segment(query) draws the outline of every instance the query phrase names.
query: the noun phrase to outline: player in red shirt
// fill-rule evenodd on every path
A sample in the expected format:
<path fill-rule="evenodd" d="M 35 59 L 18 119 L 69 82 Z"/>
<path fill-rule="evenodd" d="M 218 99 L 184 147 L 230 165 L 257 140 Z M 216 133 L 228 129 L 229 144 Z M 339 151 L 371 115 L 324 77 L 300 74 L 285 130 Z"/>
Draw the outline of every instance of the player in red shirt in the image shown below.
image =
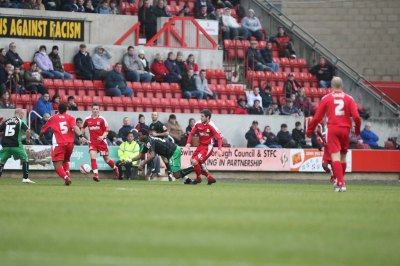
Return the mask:
<path fill-rule="evenodd" d="M 339 77 L 334 77 L 331 83 L 333 92 L 323 97 L 319 106 L 312 120 L 306 133 L 307 137 L 311 135 L 317 125 L 324 117 L 326 115 L 328 119 L 327 126 L 327 144 L 332 161 L 333 172 L 337 179 L 335 190 L 337 192 L 345 192 L 346 190 L 344 179 L 344 172 L 346 168 L 346 156 L 349 145 L 350 128 L 352 127 L 351 116 L 355 123 L 355 132 L 356 136 L 360 136 L 360 126 L 361 122 L 355 101 L 352 97 L 343 92 L 343 80 Z"/>
<path fill-rule="evenodd" d="M 96 158 L 97 153 L 100 153 L 100 156 L 103 156 L 104 161 L 112 168 L 117 180 L 119 177 L 118 169 L 113 161 L 109 157 L 108 146 L 106 140 L 109 130 L 108 124 L 105 118 L 99 115 L 99 111 L 100 107 L 98 104 L 93 104 L 92 109 L 92 115 L 86 118 L 83 125 L 83 130 L 88 127 L 89 133 L 89 151 L 91 159 L 91 166 L 94 174 L 93 181 L 99 182 L 98 168 Z"/>
<path fill-rule="evenodd" d="M 60 103 L 58 107 L 58 113 L 49 119 L 46 124 L 41 128 L 40 138 L 45 134 L 47 130 L 51 128 L 53 131 L 53 137 L 52 144 L 53 148 L 52 155 L 52 160 L 56 171 L 60 178 L 64 179 L 67 186 L 71 184 L 70 171 L 69 161 L 74 147 L 74 130 L 79 137 L 82 143 L 87 142 L 76 123 L 74 117 L 67 114 L 66 115 L 67 107 L 64 103 Z"/>
<path fill-rule="evenodd" d="M 214 138 L 216 138 L 218 142 L 218 148 L 217 155 L 222 157 L 222 139 L 223 137 L 221 133 L 216 127 L 213 122 L 210 121 L 211 117 L 211 112 L 207 109 L 201 111 L 201 121 L 198 121 L 194 126 L 188 137 L 186 147 L 190 147 L 192 138 L 194 134 L 198 133 L 199 137 L 199 145 L 195 151 L 191 159 L 191 162 L 194 168 L 196 175 L 196 179 L 190 182 L 190 178 L 186 180 L 185 184 L 196 184 L 201 183 L 201 175 L 207 176 L 209 186 L 217 181 L 209 174 L 204 164 L 206 161 L 213 153 Z"/>

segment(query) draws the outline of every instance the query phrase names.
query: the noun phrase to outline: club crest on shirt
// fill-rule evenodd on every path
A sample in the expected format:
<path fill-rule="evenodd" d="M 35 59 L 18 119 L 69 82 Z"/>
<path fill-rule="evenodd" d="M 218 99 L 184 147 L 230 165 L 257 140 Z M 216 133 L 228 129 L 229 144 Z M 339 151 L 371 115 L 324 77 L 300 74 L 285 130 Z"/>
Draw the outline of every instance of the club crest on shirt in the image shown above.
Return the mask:
<path fill-rule="evenodd" d="M 148 142 L 146 145 L 147 148 L 149 149 L 151 146 L 152 145 Z"/>

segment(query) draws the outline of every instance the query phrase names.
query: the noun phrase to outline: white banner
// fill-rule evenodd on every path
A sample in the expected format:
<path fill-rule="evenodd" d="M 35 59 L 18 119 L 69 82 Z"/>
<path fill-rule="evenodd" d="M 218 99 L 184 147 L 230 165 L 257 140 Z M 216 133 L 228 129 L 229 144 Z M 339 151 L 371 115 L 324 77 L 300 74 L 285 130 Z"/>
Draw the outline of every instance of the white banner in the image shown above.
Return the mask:
<path fill-rule="evenodd" d="M 218 36 L 218 21 L 214 20 L 204 20 L 198 19 L 196 20 L 205 31 L 211 36 Z M 201 31 L 200 33 L 202 35 L 203 35 Z"/>

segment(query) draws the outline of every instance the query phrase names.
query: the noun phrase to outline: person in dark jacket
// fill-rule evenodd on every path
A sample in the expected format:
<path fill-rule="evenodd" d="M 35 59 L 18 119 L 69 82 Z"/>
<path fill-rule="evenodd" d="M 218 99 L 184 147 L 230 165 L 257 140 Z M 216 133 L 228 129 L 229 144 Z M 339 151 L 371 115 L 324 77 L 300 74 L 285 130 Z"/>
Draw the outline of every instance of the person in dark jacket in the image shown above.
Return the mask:
<path fill-rule="evenodd" d="M 127 87 L 127 84 L 124 76 L 122 73 L 122 66 L 120 63 L 116 63 L 114 69 L 106 74 L 106 80 L 105 84 L 106 90 L 106 95 L 109 96 L 119 96 L 123 95 L 127 97 L 131 97 L 133 93 L 132 89 Z"/>
<path fill-rule="evenodd" d="M 149 0 L 145 0 L 143 5 L 139 9 L 138 15 L 139 19 L 141 32 L 145 33 L 146 39 L 148 42 L 157 32 L 157 19 L 154 6 L 152 6 Z"/>
<path fill-rule="evenodd" d="M 335 75 L 335 69 L 333 66 L 326 62 L 326 60 L 324 57 L 320 57 L 319 62 L 320 63 L 316 65 L 311 68 L 310 73 L 314 75 L 315 75 L 318 80 L 319 84 L 319 87 L 326 88 L 330 88 L 331 86 L 331 81 L 332 79 Z"/>
<path fill-rule="evenodd" d="M 52 47 L 52 50 L 50 54 L 49 52 L 49 57 L 53 65 L 54 70 L 57 71 L 63 75 L 63 79 L 71 79 L 72 77 L 72 75 L 64 70 L 64 67 L 61 61 L 61 59 L 59 55 L 59 49 L 56 45 Z"/>
<path fill-rule="evenodd" d="M 38 70 L 37 65 L 35 62 L 31 62 L 30 67 L 30 69 L 25 71 L 24 73 L 24 77 L 26 88 L 26 90 L 32 93 L 36 93 L 38 92 L 41 94 L 48 93 L 48 89 L 45 87 L 43 85 L 44 80 L 42 76 Z"/>
<path fill-rule="evenodd" d="M 177 64 L 176 60 L 175 55 L 173 52 L 169 52 L 168 54 L 168 58 L 167 59 L 164 63 L 170 75 L 177 78 L 178 81 L 181 81 L 183 76 L 181 74 L 180 69 Z"/>
<path fill-rule="evenodd" d="M 277 34 L 273 37 L 269 38 L 271 42 L 275 42 L 277 45 L 279 53 L 279 57 L 296 58 L 296 54 L 293 48 L 293 44 L 292 39 L 286 32 L 283 26 L 278 26 L 278 30 Z"/>
<path fill-rule="evenodd" d="M 68 110 L 74 111 L 78 111 L 78 109 L 77 105 L 74 101 L 74 96 L 69 96 L 67 99 L 68 103 L 67 104 Z"/>
<path fill-rule="evenodd" d="M 194 12 L 196 17 L 197 16 L 202 13 L 202 9 L 205 8 L 206 13 L 209 14 L 214 11 L 215 8 L 211 2 L 212 1 L 206 0 L 196 0 L 194 7 Z"/>
<path fill-rule="evenodd" d="M 247 108 L 247 100 L 242 98 L 239 98 L 238 102 L 237 100 L 238 106 L 235 108 L 234 113 L 235 114 L 245 115 L 249 114 Z"/>
<path fill-rule="evenodd" d="M 130 125 L 130 121 L 128 117 L 124 117 L 123 120 L 123 126 L 119 129 L 118 133 L 118 137 L 125 141 L 127 140 L 127 136 L 134 128 L 134 127 Z"/>
<path fill-rule="evenodd" d="M 140 129 L 145 129 L 149 130 L 149 126 L 147 124 L 146 126 L 145 120 L 145 116 L 143 114 L 139 114 L 138 121 L 138 123 L 135 128 L 138 131 L 142 130 Z"/>
<path fill-rule="evenodd" d="M 264 140 L 265 141 L 262 136 L 262 133 L 258 126 L 258 121 L 253 121 L 251 126 L 249 130 L 245 135 L 245 137 L 247 141 L 247 148 L 268 148 L 268 146 L 264 144 Z"/>
<path fill-rule="evenodd" d="M 306 117 L 312 116 L 312 106 L 310 100 L 306 97 L 304 88 L 300 88 L 300 90 L 299 90 L 295 100 L 294 105 L 297 109 L 301 110 Z"/>
<path fill-rule="evenodd" d="M 178 76 L 174 74 L 170 74 L 168 69 L 164 63 L 162 54 L 160 53 L 156 53 L 154 60 L 151 66 L 151 71 L 155 76 L 155 80 L 159 82 L 176 82 L 180 81 Z"/>
<path fill-rule="evenodd" d="M 176 64 L 179 69 L 180 74 L 182 77 L 183 78 L 188 75 L 188 67 L 187 69 L 186 64 L 183 57 L 183 53 L 179 51 L 180 52 L 177 52 L 176 60 Z M 195 69 L 193 68 L 195 74 L 197 74 Z"/>
<path fill-rule="evenodd" d="M 283 107 L 282 105 L 281 114 L 284 115 L 288 115 L 296 117 L 300 116 L 304 116 L 303 115 L 302 111 L 293 106 L 293 100 L 289 98 L 290 99 L 286 99 L 286 103 Z"/>
<path fill-rule="evenodd" d="M 293 140 L 291 135 L 289 131 L 288 130 L 287 124 L 281 124 L 281 129 L 278 133 L 277 136 L 278 140 L 278 144 L 285 148 L 296 148 L 298 147 L 295 141 Z"/>
<path fill-rule="evenodd" d="M 259 100 L 255 100 L 253 106 L 249 108 L 249 114 L 259 115 L 263 115 L 264 114 L 264 110 L 263 107 L 260 106 L 260 102 Z"/>
<path fill-rule="evenodd" d="M 193 97 L 195 97 L 197 99 L 202 99 L 204 98 L 204 94 L 203 92 L 198 90 L 196 86 L 196 80 L 194 76 L 194 72 L 193 69 L 190 69 L 187 76 L 183 77 L 181 85 L 183 93 L 183 97 L 189 99 L 190 99 Z"/>
<path fill-rule="evenodd" d="M 6 52 L 6 57 L 8 61 L 8 63 L 10 63 L 15 67 L 23 67 L 24 62 L 16 51 L 16 44 L 15 42 L 11 42 L 9 45 L 9 49 L 7 53 Z"/>
<path fill-rule="evenodd" d="M 288 78 L 284 85 L 284 92 L 286 96 L 286 98 L 291 98 L 292 96 L 293 95 L 297 95 L 300 88 L 302 88 L 301 84 L 294 79 L 295 77 L 294 73 L 289 73 Z"/>
<path fill-rule="evenodd" d="M 94 65 L 91 57 L 89 52 L 87 52 L 85 44 L 81 44 L 79 52 L 75 55 L 73 60 L 77 75 L 82 78 L 86 80 L 98 80 L 101 78 L 96 75 L 96 74 Z"/>
<path fill-rule="evenodd" d="M 266 64 L 261 54 L 257 49 L 256 47 L 257 47 L 258 42 L 254 40 L 253 39 L 250 43 L 250 47 L 247 51 L 247 64 L 249 69 L 257 71 L 273 71 Z"/>
<path fill-rule="evenodd" d="M 166 5 L 164 1 L 165 0 L 158 0 L 156 6 L 154 8 L 154 13 L 156 17 L 171 17 L 171 15 L 167 13 L 166 9 Z"/>
<path fill-rule="evenodd" d="M 271 127 L 267 125 L 267 127 L 266 125 L 262 134 L 263 137 L 265 141 L 265 144 L 270 148 L 282 148 L 282 146 L 278 144 L 278 139 L 276 135 L 272 132 L 271 131 Z"/>
<path fill-rule="evenodd" d="M 301 122 L 298 121 L 295 123 L 295 127 L 292 131 L 292 138 L 296 143 L 299 147 L 306 148 L 312 148 L 308 145 L 306 145 L 305 134 L 304 129 L 302 126 Z"/>
<path fill-rule="evenodd" d="M 273 59 L 272 48 L 272 42 L 268 41 L 266 45 L 266 48 L 261 50 L 260 52 L 267 66 L 271 68 L 273 72 L 278 72 L 279 70 L 279 64 L 275 63 L 274 63 Z"/>
<path fill-rule="evenodd" d="M 267 85 L 262 89 L 260 91 L 260 95 L 262 99 L 262 105 L 264 109 L 266 109 L 272 105 L 273 101 L 272 95 L 271 92 L 271 86 Z"/>

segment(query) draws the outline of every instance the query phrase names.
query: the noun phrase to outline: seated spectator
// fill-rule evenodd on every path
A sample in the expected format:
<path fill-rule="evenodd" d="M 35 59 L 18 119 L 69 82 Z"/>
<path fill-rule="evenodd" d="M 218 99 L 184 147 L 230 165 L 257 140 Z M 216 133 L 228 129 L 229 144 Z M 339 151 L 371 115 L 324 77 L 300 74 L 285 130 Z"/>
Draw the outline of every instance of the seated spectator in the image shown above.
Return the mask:
<path fill-rule="evenodd" d="M 23 9 L 37 10 L 36 0 L 28 0 L 24 2 L 23 5 Z"/>
<path fill-rule="evenodd" d="M 267 147 L 269 146 L 265 145 L 265 141 L 263 138 L 262 133 L 258 126 L 258 121 L 253 121 L 251 126 L 249 130 L 245 135 L 245 137 L 247 141 L 247 148 L 269 148 Z"/>
<path fill-rule="evenodd" d="M 1 48 L 0 51 L 0 69 L 3 69 L 6 65 L 8 62 L 8 60 L 6 56 L 6 52 L 5 48 Z"/>
<path fill-rule="evenodd" d="M 92 59 L 89 52 L 87 52 L 87 49 L 85 44 L 81 44 L 79 52 L 75 55 L 73 60 L 77 76 L 80 78 L 87 80 L 96 80 L 100 79 L 100 77 L 96 75 L 96 73 L 94 65 Z"/>
<path fill-rule="evenodd" d="M 317 126 L 314 131 L 311 135 L 311 144 L 312 148 L 313 148 L 317 149 L 321 151 L 324 147 L 323 133 L 322 132 L 321 126 Z"/>
<path fill-rule="evenodd" d="M 42 144 L 38 138 L 34 138 L 32 135 L 32 132 L 29 130 L 28 129 L 25 133 L 25 135 L 23 135 L 21 139 L 21 143 L 24 145 L 42 145 Z"/>
<path fill-rule="evenodd" d="M 138 13 L 138 17 L 140 24 L 140 30 L 146 37 L 146 41 L 148 42 L 157 32 L 157 18 L 155 12 L 155 8 L 152 6 L 150 1 L 144 1 L 144 3 L 139 9 Z"/>
<path fill-rule="evenodd" d="M 50 114 L 52 110 L 53 110 L 51 100 L 50 102 L 50 97 L 48 92 L 46 92 L 40 97 L 39 97 L 36 103 L 33 107 L 33 110 L 37 112 L 39 116 L 44 117 L 45 113 Z M 31 117 L 31 121 L 35 123 L 36 132 L 40 135 L 40 130 L 42 125 L 44 125 L 44 121 L 41 121 L 41 117 L 37 117 L 35 113 L 32 113 Z"/>
<path fill-rule="evenodd" d="M 57 92 L 52 98 L 51 102 L 52 102 L 53 111 L 54 110 L 58 110 L 58 107 L 60 103 L 60 99 L 61 100 L 59 95 L 58 94 Z"/>
<path fill-rule="evenodd" d="M 200 72 L 200 75 L 196 75 L 195 78 L 195 82 L 197 90 L 203 92 L 203 96 L 205 100 L 206 99 L 209 97 L 212 99 L 216 99 L 216 92 L 211 90 L 208 86 L 208 82 L 206 78 L 206 72 L 203 68 Z"/>
<path fill-rule="evenodd" d="M 66 99 L 68 100 L 68 105 L 67 103 L 68 110 L 74 111 L 78 111 L 78 109 L 77 105 L 74 101 L 74 96 L 70 96 Z"/>
<path fill-rule="evenodd" d="M 46 52 L 46 46 L 42 45 L 41 45 L 38 52 L 36 52 L 33 59 L 37 64 L 40 70 L 41 75 L 45 78 L 54 79 L 59 79 L 63 78 L 63 74 L 59 72 L 54 70 L 52 62 Z"/>
<path fill-rule="evenodd" d="M 360 135 L 364 143 L 369 145 L 372 149 L 381 149 L 384 147 L 380 147 L 377 142 L 379 141 L 379 137 L 371 130 L 371 123 L 367 122 L 365 125 L 364 129 L 362 130 Z"/>
<path fill-rule="evenodd" d="M 188 74 L 188 75 L 183 78 L 182 81 L 181 85 L 183 94 L 183 97 L 187 99 L 191 99 L 193 97 L 197 99 L 202 99 L 204 98 L 204 94 L 203 91 L 198 90 L 197 86 L 196 85 L 196 78 L 195 78 L 193 69 L 189 69 Z"/>
<path fill-rule="evenodd" d="M 311 103 L 305 94 L 305 90 L 304 88 L 300 88 L 297 95 L 295 100 L 294 105 L 297 109 L 301 110 L 306 117 L 312 116 L 312 107 Z"/>
<path fill-rule="evenodd" d="M 211 1 L 207 0 L 196 0 L 194 7 L 194 13 L 196 17 L 199 13 L 202 13 L 202 9 L 205 8 L 206 13 L 210 13 L 214 11 L 215 9 Z"/>
<path fill-rule="evenodd" d="M 179 69 L 180 74 L 182 77 L 183 79 L 186 75 L 187 77 L 188 69 L 186 67 L 185 61 L 184 61 L 183 57 L 183 53 L 180 51 L 177 52 L 176 60 L 176 64 Z M 194 74 L 197 74 L 194 69 Z"/>
<path fill-rule="evenodd" d="M 49 59 L 51 60 L 54 70 L 61 74 L 62 74 L 62 79 L 72 79 L 72 75 L 64 70 L 64 67 L 61 61 L 61 59 L 59 55 L 59 49 L 56 45 L 52 47 L 52 51 L 49 55 Z"/>
<path fill-rule="evenodd" d="M 77 3 L 76 5 L 76 0 L 68 0 L 64 1 L 62 8 L 62 11 L 71 12 L 77 12 L 78 8 Z"/>
<path fill-rule="evenodd" d="M 145 53 L 143 49 L 140 49 L 138 52 L 138 60 L 140 60 L 141 61 L 145 71 L 149 73 L 150 75 L 154 76 L 150 69 L 150 65 L 145 55 Z"/>
<path fill-rule="evenodd" d="M 107 73 L 106 78 L 105 84 L 106 90 L 106 95 L 109 96 L 119 96 L 123 95 L 127 97 L 131 97 L 133 93 L 132 89 L 127 87 L 127 84 L 125 78 L 122 73 L 122 66 L 120 63 L 116 63 L 114 69 L 111 71 Z"/>
<path fill-rule="evenodd" d="M 269 115 L 280 115 L 281 113 L 280 108 L 279 110 L 278 104 L 277 102 L 273 102 L 271 106 L 267 109 L 266 114 Z"/>
<path fill-rule="evenodd" d="M 120 14 L 120 10 L 118 6 L 118 2 L 117 4 L 116 0 L 111 0 L 109 4 L 110 6 L 110 14 L 115 15 L 116 15 Z"/>
<path fill-rule="evenodd" d="M 188 5 L 186 4 L 185 3 L 181 10 L 178 11 L 176 15 L 176 16 L 181 17 L 192 17 L 192 15 L 190 13 L 190 9 Z"/>
<path fill-rule="evenodd" d="M 293 106 L 293 102 L 292 99 L 286 99 L 286 104 L 282 107 L 281 114 L 284 115 L 290 115 L 295 117 L 302 116 L 304 116 L 303 115 L 302 111 Z"/>
<path fill-rule="evenodd" d="M 355 126 L 353 125 L 350 131 L 350 149 L 356 149 L 358 148 L 358 144 L 362 144 L 364 143 L 361 137 L 362 136 L 356 136 L 355 131 Z"/>
<path fill-rule="evenodd" d="M 281 130 L 278 132 L 277 136 L 278 140 L 278 144 L 282 146 L 284 148 L 297 148 L 297 144 L 296 143 L 292 138 L 291 134 L 289 132 L 286 124 L 281 124 Z"/>
<path fill-rule="evenodd" d="M 295 124 L 295 128 L 292 131 L 292 137 L 293 139 L 296 143 L 298 147 L 305 148 L 311 148 L 311 146 L 307 145 L 306 142 L 304 129 L 302 126 L 301 122 L 297 121 Z"/>
<path fill-rule="evenodd" d="M 92 0 L 87 0 L 85 6 L 85 12 L 88 13 L 96 13 L 96 11 L 93 5 Z"/>
<path fill-rule="evenodd" d="M 97 13 L 102 14 L 110 14 L 110 10 L 107 0 L 102 0 L 100 5 L 97 10 Z"/>
<path fill-rule="evenodd" d="M 10 95 L 8 91 L 6 91 L 2 93 L 0 100 L 0 109 L 15 109 L 15 104 L 10 101 Z"/>
<path fill-rule="evenodd" d="M 42 4 L 42 0 L 36 0 L 36 9 L 39 10 L 46 10 L 46 9 L 43 3 Z"/>
<path fill-rule="evenodd" d="M 279 70 L 279 64 L 275 63 L 274 63 L 273 59 L 272 46 L 272 42 L 268 41 L 265 49 L 262 49 L 260 52 L 267 66 L 274 72 L 278 72 Z"/>
<path fill-rule="evenodd" d="M 296 58 L 296 54 L 293 48 L 293 45 L 291 37 L 287 34 L 285 30 L 282 26 L 278 26 L 278 32 L 274 37 L 270 39 L 271 42 L 275 42 L 277 45 L 280 57 L 295 58 Z"/>
<path fill-rule="evenodd" d="M 4 94 L 2 93 L 7 90 L 11 90 L 12 93 L 15 93 L 16 91 L 14 80 L 14 66 L 11 64 L 6 64 L 5 68 L 0 69 L 0 94 Z"/>
<path fill-rule="evenodd" d="M 24 74 L 24 78 L 26 87 L 25 87 L 28 92 L 35 93 L 40 92 L 38 93 L 43 94 L 48 93 L 48 89 L 45 87 L 43 85 L 44 80 L 42 76 L 38 70 L 37 65 L 35 62 L 31 62 L 30 67 L 30 69 L 25 71 Z"/>
<path fill-rule="evenodd" d="M 111 63 L 110 65 L 110 60 L 112 57 L 109 51 L 106 49 L 101 45 L 96 47 L 92 59 L 95 70 L 96 76 L 103 80 L 104 80 L 107 74 L 112 68 Z"/>
<path fill-rule="evenodd" d="M 182 143 L 181 141 L 184 134 L 183 130 L 181 126 L 177 120 L 175 114 L 171 114 L 166 124 L 165 125 L 169 133 L 169 134 L 173 139 L 176 144 L 180 146 L 183 145 L 187 144 L 186 143 Z"/>
<path fill-rule="evenodd" d="M 247 29 L 243 27 L 237 22 L 235 18 L 231 16 L 231 10 L 229 7 L 225 7 L 227 8 L 224 8 L 224 16 L 223 14 L 221 19 L 222 31 L 222 36 L 223 40 L 228 39 L 233 40 L 240 36 L 247 40 L 249 39 L 249 33 Z"/>
<path fill-rule="evenodd" d="M 271 127 L 267 125 L 264 129 L 264 130 L 262 134 L 264 141 L 265 139 L 265 144 L 270 148 L 282 148 L 282 146 L 278 144 L 278 139 L 276 135 L 271 131 Z"/>
<path fill-rule="evenodd" d="M 260 100 L 256 99 L 255 101 L 254 99 L 254 104 L 253 106 L 249 108 L 249 114 L 259 115 L 263 115 L 264 114 L 264 110 L 260 105 Z"/>
<path fill-rule="evenodd" d="M 195 124 L 195 120 L 194 118 L 190 118 L 188 122 L 188 126 L 186 128 L 185 134 L 188 136 L 192 130 Z"/>
<path fill-rule="evenodd" d="M 260 95 L 262 99 L 261 103 L 264 109 L 265 108 L 269 108 L 272 104 L 273 100 L 271 92 L 271 86 L 267 85 L 263 88 L 265 89 L 260 90 Z"/>
<path fill-rule="evenodd" d="M 263 37 L 263 35 L 261 31 L 262 30 L 262 26 L 259 20 L 255 15 L 255 13 L 253 9 L 249 9 L 248 12 L 248 16 L 244 17 L 241 22 L 242 26 L 248 30 L 250 38 L 252 36 L 256 38 L 258 42 L 259 41 L 262 41 Z"/>
<path fill-rule="evenodd" d="M 293 94 L 294 95 L 297 95 L 300 88 L 302 88 L 301 84 L 294 79 L 295 78 L 295 74 L 293 73 L 289 73 L 288 78 L 284 85 L 284 90 L 286 98 L 291 98 Z"/>
<path fill-rule="evenodd" d="M 137 167 L 139 163 L 139 161 L 132 161 L 132 158 L 137 157 L 140 153 L 140 146 L 134 139 L 134 134 L 131 132 L 129 132 L 126 141 L 125 141 L 119 146 L 118 155 L 119 159 L 116 163 L 117 167 L 118 167 L 119 175 L 118 179 L 122 180 L 124 172 L 123 171 L 123 167 L 125 167 L 125 179 L 129 180 L 135 176 L 137 175 Z M 132 172 L 132 168 L 134 168 L 134 171 Z"/>
<path fill-rule="evenodd" d="M 86 138 L 84 131 L 85 130 L 82 130 L 83 124 L 83 119 L 78 117 L 77 119 L 76 117 L 76 123 L 77 127 L 81 130 L 81 132 L 83 132 L 84 137 Z M 79 135 L 78 136 L 74 130 L 74 144 L 79 146 L 86 145 L 88 144 L 85 144 L 81 143 Z"/>
<path fill-rule="evenodd" d="M 76 11 L 73 12 L 79 12 L 84 13 L 86 12 L 84 2 L 84 0 L 77 0 L 76 7 Z"/>
<path fill-rule="evenodd" d="M 168 15 L 166 9 L 166 5 L 164 1 L 165 0 L 157 0 L 157 3 L 155 7 L 154 8 L 154 13 L 156 17 L 171 17 L 171 16 L 169 13 Z"/>
<path fill-rule="evenodd" d="M 241 98 L 236 102 L 238 102 L 238 106 L 236 108 L 234 112 L 234 114 L 239 114 L 246 115 L 248 114 L 247 105 L 247 101 L 245 99 Z"/>
<path fill-rule="evenodd" d="M 260 52 L 258 51 L 257 46 L 258 42 L 254 40 L 250 41 L 250 48 L 248 48 L 246 56 L 247 58 L 247 65 L 249 69 L 257 71 L 272 71 L 272 69 L 266 65 L 266 64 Z"/>
<path fill-rule="evenodd" d="M 142 130 L 140 129 L 145 129 L 149 130 L 149 126 L 147 124 L 146 126 L 145 120 L 145 116 L 143 114 L 139 114 L 138 124 L 136 125 L 135 129 L 138 131 Z"/>
<path fill-rule="evenodd" d="M 213 20 L 217 20 L 217 18 L 214 13 L 215 12 L 208 12 L 208 6 L 206 5 L 201 5 L 201 7 L 199 11 L 197 13 L 195 9 L 195 17 L 196 19 Z"/>
<path fill-rule="evenodd" d="M 249 107 L 254 106 L 254 101 L 257 100 L 260 102 L 260 106 L 263 107 L 261 103 L 262 103 L 262 98 L 260 94 L 260 91 L 258 87 L 255 87 L 252 92 L 251 92 L 247 95 L 247 99 L 248 105 Z"/>
<path fill-rule="evenodd" d="M 11 88 L 12 93 L 26 94 L 27 93 L 25 87 L 24 77 L 22 76 L 21 69 L 20 67 L 15 67 L 12 79 L 11 80 L 11 85 L 7 84 L 6 84 L 8 88 L 12 87 Z"/>
<path fill-rule="evenodd" d="M 9 45 L 9 49 L 6 54 L 6 57 L 8 61 L 8 63 L 10 63 L 15 67 L 23 67 L 24 62 L 16 51 L 16 47 L 17 47 L 15 42 L 11 42 Z"/>
<path fill-rule="evenodd" d="M 170 74 L 168 68 L 165 66 L 162 55 L 161 53 L 157 53 L 153 62 L 151 66 L 151 71 L 155 76 L 155 80 L 159 82 L 178 82 L 179 80 L 178 76 L 173 74 Z"/>
<path fill-rule="evenodd" d="M 327 63 L 325 58 L 321 56 L 319 60 L 319 64 L 316 65 L 311 68 L 310 73 L 316 76 L 317 79 L 319 83 L 319 87 L 326 88 L 330 88 L 331 86 L 331 81 L 332 79 L 335 75 L 335 69 L 331 64 Z"/>
<path fill-rule="evenodd" d="M 185 64 L 186 68 L 186 70 L 190 69 L 191 67 L 194 71 L 195 76 L 196 75 L 199 74 L 199 68 L 197 63 L 195 63 L 194 55 L 193 54 L 189 54 Z"/>
<path fill-rule="evenodd" d="M 168 54 L 168 58 L 167 59 L 164 63 L 170 75 L 174 77 L 177 81 L 181 81 L 183 76 L 181 74 L 180 69 L 177 65 L 176 59 L 174 54 L 173 52 L 169 52 Z"/>
<path fill-rule="evenodd" d="M 139 60 L 135 52 L 135 48 L 133 46 L 129 46 L 127 50 L 127 53 L 124 54 L 122 62 L 123 62 L 124 69 L 126 73 L 126 77 L 128 81 L 139 82 L 149 82 L 152 80 L 152 76 L 148 72 L 144 70 L 144 66 L 141 60 Z"/>
<path fill-rule="evenodd" d="M 50 114 L 49 113 L 45 113 L 41 119 L 37 118 L 36 127 L 36 133 L 39 134 L 40 134 L 42 128 L 47 122 L 50 118 Z M 50 145 L 52 144 L 53 132 L 50 128 L 40 139 L 41 143 L 44 145 Z"/>
<path fill-rule="evenodd" d="M 121 128 L 119 129 L 118 133 L 118 137 L 125 141 L 127 140 L 127 136 L 129 132 L 131 132 L 134 128 L 134 127 L 130 125 L 130 121 L 128 117 L 124 117 L 123 120 L 123 124 Z"/>

